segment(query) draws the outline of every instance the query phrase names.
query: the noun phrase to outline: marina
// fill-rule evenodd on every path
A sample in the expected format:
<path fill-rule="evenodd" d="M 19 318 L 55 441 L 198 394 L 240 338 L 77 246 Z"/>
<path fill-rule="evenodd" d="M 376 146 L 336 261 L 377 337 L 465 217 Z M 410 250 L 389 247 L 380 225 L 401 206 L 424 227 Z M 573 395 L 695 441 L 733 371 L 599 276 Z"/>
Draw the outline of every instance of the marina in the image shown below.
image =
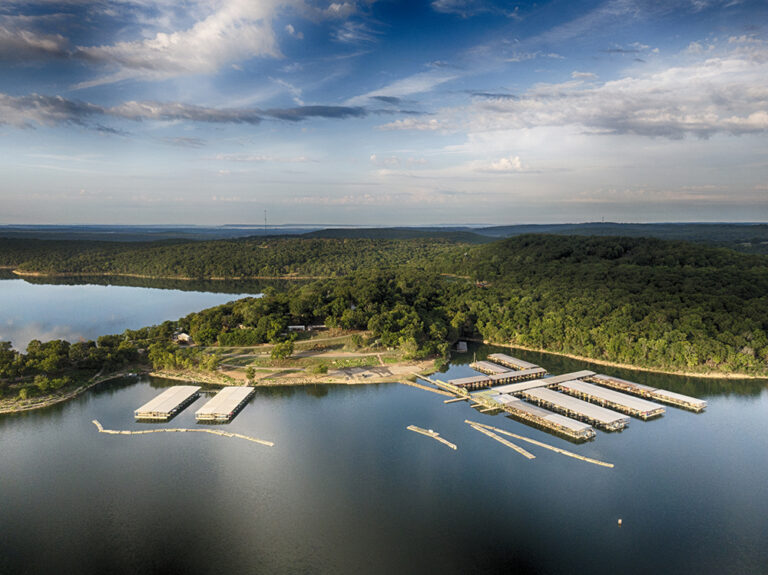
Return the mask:
<path fill-rule="evenodd" d="M 557 388 L 564 393 L 619 412 L 645 420 L 665 414 L 665 408 L 652 402 L 589 383 L 574 380 L 561 383 Z"/>
<path fill-rule="evenodd" d="M 238 411 L 244 407 L 255 391 L 253 387 L 227 387 L 222 389 L 212 398 L 196 411 L 195 416 L 197 421 L 210 422 L 224 422 L 229 421 L 236 415 Z"/>
<path fill-rule="evenodd" d="M 654 400 L 681 408 L 696 412 L 702 412 L 707 406 L 707 402 L 696 398 L 636 383 L 619 378 L 600 374 L 596 374 L 587 380 L 599 385 L 637 396 Z"/>
<path fill-rule="evenodd" d="M 523 398 L 535 404 L 578 420 L 583 421 L 607 431 L 614 431 L 621 430 L 629 424 L 630 418 L 622 414 L 546 388 L 536 388 L 523 392 Z"/>
<path fill-rule="evenodd" d="M 181 385 L 168 388 L 147 403 L 135 410 L 134 415 L 137 420 L 147 420 L 164 421 L 170 419 L 196 399 L 199 395 L 200 386 Z"/>

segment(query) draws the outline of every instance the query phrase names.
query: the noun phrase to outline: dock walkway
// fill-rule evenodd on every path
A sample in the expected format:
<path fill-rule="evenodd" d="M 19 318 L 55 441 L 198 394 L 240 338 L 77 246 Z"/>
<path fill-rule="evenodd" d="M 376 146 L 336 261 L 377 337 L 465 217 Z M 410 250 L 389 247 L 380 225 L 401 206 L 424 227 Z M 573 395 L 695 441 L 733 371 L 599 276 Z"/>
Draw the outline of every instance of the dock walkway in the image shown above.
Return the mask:
<path fill-rule="evenodd" d="M 99 433 L 103 433 L 113 435 L 142 435 L 154 433 L 207 433 L 224 437 L 237 438 L 260 444 L 269 447 L 275 446 L 273 442 L 259 439 L 241 434 L 208 429 L 169 428 L 159 428 L 155 429 L 134 431 L 130 430 L 114 430 L 104 429 L 99 420 L 91 420 L 97 428 Z"/>
<path fill-rule="evenodd" d="M 457 450 L 457 446 L 441 437 L 440 434 L 430 429 L 426 429 L 413 425 L 409 425 L 406 429 L 434 439 L 440 442 L 454 450 Z"/>

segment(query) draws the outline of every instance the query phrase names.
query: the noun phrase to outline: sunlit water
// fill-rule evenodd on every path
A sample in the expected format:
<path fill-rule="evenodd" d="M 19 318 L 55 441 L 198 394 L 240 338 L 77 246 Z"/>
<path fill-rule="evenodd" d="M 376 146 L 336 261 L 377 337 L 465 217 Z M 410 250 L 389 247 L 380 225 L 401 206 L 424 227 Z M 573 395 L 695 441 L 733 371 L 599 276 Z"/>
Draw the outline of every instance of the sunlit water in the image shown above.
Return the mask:
<path fill-rule="evenodd" d="M 130 437 L 99 434 L 90 420 L 97 419 L 108 429 L 195 427 L 194 412 L 206 399 L 202 397 L 167 424 L 134 423 L 133 410 L 159 393 L 167 381 L 126 379 L 103 385 L 70 402 L 40 411 L 0 419 L 0 573 L 211 573 L 768 573 L 768 392 L 764 383 L 709 381 L 600 369 L 605 372 L 705 398 L 710 407 L 701 415 L 669 407 L 664 417 L 646 422 L 635 419 L 623 433 L 599 433 L 594 441 L 578 446 L 502 416 L 481 415 L 465 403 L 444 405 L 445 397 L 397 384 L 262 388 L 231 424 L 216 427 L 276 442 L 274 448 L 206 434 L 154 434 Z M 615 464 L 612 470 L 525 445 L 537 458 L 530 461 L 467 426 L 467 417 Z M 557 373 L 593 366 L 552 356 L 514 352 Z M 405 428 L 412 424 L 436 430 L 459 447 L 457 452 Z M 493 350 L 481 346 L 455 361 L 466 363 Z M 470 369 L 459 364 L 443 377 L 459 376 Z"/>
<path fill-rule="evenodd" d="M 0 284 L 0 341 L 12 341 L 15 348 L 24 351 L 30 340 L 66 339 L 71 342 L 94 339 L 100 335 L 116 333 L 177 319 L 190 313 L 237 299 L 240 295 L 110 285 L 53 285 L 30 283 L 20 279 L 1 279 Z"/>

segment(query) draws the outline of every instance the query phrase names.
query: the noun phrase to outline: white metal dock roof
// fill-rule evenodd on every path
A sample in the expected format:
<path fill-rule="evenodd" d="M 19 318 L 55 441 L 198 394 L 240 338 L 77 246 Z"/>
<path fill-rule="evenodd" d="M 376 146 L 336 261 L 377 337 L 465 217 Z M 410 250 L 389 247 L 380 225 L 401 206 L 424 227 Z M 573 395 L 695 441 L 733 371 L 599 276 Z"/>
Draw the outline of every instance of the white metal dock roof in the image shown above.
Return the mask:
<path fill-rule="evenodd" d="M 488 358 L 493 361 L 498 361 L 502 363 L 508 363 L 513 365 L 520 369 L 529 369 L 539 367 L 538 365 L 531 363 L 509 355 L 500 353 L 489 354 Z"/>
<path fill-rule="evenodd" d="M 556 424 L 560 426 L 576 432 L 583 432 L 593 427 L 582 422 L 557 414 L 543 408 L 524 402 L 518 398 L 507 395 L 503 395 L 493 399 L 507 405 L 511 405 L 517 410 L 525 412 Z"/>
<path fill-rule="evenodd" d="M 563 382 L 578 379 L 585 377 L 593 376 L 594 372 L 584 370 L 576 372 L 516 383 L 495 387 L 494 391 L 501 393 L 506 393 L 513 394 L 520 393 L 527 390 L 542 387 L 547 387 L 559 384 Z M 523 372 L 516 372 L 521 374 Z"/>
<path fill-rule="evenodd" d="M 476 361 L 469 366 L 476 370 L 488 372 L 492 374 L 499 374 L 514 371 L 510 368 L 492 362 L 486 361 Z"/>
<path fill-rule="evenodd" d="M 633 382 L 619 378 L 602 374 L 596 374 L 592 379 L 599 380 L 609 382 L 615 382 L 623 385 L 629 387 L 646 391 L 655 391 L 656 388 L 649 386 Z"/>
<path fill-rule="evenodd" d="M 657 389 L 652 393 L 660 399 L 664 399 L 665 398 L 675 400 L 679 402 L 689 403 L 699 407 L 702 409 L 707 406 L 707 401 L 689 396 L 661 389 Z"/>
<path fill-rule="evenodd" d="M 455 379 L 448 380 L 448 383 L 455 386 L 458 386 L 470 384 L 482 382 L 486 382 L 490 381 L 490 377 L 487 375 L 477 375 L 479 376 L 474 376 Z"/>
<path fill-rule="evenodd" d="M 488 376 L 491 381 L 496 381 L 505 379 L 511 377 L 517 378 L 524 377 L 532 375 L 541 375 L 546 374 L 546 368 L 537 367 L 533 368 L 517 371 L 512 370 L 497 374 L 492 375 Z"/>
<path fill-rule="evenodd" d="M 652 402 L 633 396 L 585 382 L 579 381 L 568 381 L 560 384 L 561 388 L 567 389 L 593 397 L 640 412 L 644 414 L 650 414 L 656 412 L 662 413 L 665 411 L 663 407 Z"/>
<path fill-rule="evenodd" d="M 212 398 L 196 411 L 196 416 L 213 416 L 217 415 L 226 416 L 232 413 L 238 406 L 243 401 L 248 398 L 253 391 L 254 387 L 247 387 L 240 386 L 236 387 L 226 387 L 222 389 Z"/>
<path fill-rule="evenodd" d="M 590 419 L 608 426 L 612 426 L 621 423 L 627 424 L 631 419 L 627 416 L 616 412 L 581 400 L 546 388 L 538 388 L 525 391 L 525 396 L 550 403 L 559 407 L 575 413 L 578 413 Z"/>
<path fill-rule="evenodd" d="M 186 401 L 200 390 L 200 386 L 193 386 L 183 385 L 181 386 L 175 386 L 168 388 L 151 400 L 136 410 L 135 413 L 138 415 L 145 413 L 162 413 L 171 414 L 178 406 Z"/>

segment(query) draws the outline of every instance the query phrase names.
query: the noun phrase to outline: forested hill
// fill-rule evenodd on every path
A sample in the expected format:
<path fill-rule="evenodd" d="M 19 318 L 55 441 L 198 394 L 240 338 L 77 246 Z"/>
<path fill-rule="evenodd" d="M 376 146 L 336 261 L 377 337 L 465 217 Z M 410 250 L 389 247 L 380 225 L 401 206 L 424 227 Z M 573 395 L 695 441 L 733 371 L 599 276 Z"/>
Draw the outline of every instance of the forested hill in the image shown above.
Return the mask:
<path fill-rule="evenodd" d="M 338 239 L 347 238 L 351 239 L 357 238 L 387 240 L 402 239 L 437 239 L 460 243 L 475 244 L 488 243 L 494 241 L 493 237 L 477 234 L 470 231 L 463 230 L 432 228 L 355 228 L 351 229 L 341 228 L 331 228 L 302 234 L 304 238 L 334 238 Z"/>
<path fill-rule="evenodd" d="M 480 299 L 468 298 L 457 307 L 486 339 L 641 366 L 680 370 L 703 371 L 707 370 L 768 373 L 768 257 L 740 254 L 729 250 L 652 239 L 543 236 L 522 236 L 466 250 L 460 266 L 465 274 L 490 283 Z M 443 271 L 456 270 L 456 262 L 448 258 L 439 264 Z"/>
<path fill-rule="evenodd" d="M 253 238 L 199 242 L 167 242 L 136 244 L 92 242 L 50 242 L 50 252 L 40 249 L 26 251 L 18 245 L 19 240 L 0 240 L 0 265 L 15 265 L 20 272 L 56 275 L 79 274 L 118 274 L 171 278 L 236 278 L 259 277 L 313 277 L 346 275 L 361 269 L 371 269 L 423 264 L 454 250 L 458 244 L 449 240 L 428 238 L 402 240 L 286 238 Z M 36 247 L 46 242 L 36 242 Z"/>
<path fill-rule="evenodd" d="M 633 223 L 594 222 L 574 224 L 540 224 L 497 226 L 473 229 L 475 233 L 496 238 L 503 238 L 529 234 L 541 234 L 640 237 L 684 241 L 719 247 L 726 247 L 740 252 L 768 254 L 768 224 L 739 223 Z"/>
<path fill-rule="evenodd" d="M 433 239 L 399 240 L 292 238 L 126 245 L 55 245 L 48 254 L 38 249 L 18 254 L 29 258 L 18 267 L 25 270 L 61 274 L 129 274 L 170 277 L 339 276 L 273 290 L 260 300 L 216 308 L 188 317 L 180 325 L 202 343 L 226 342 L 247 345 L 269 338 L 270 327 L 302 323 L 320 323 L 352 329 L 367 329 L 386 346 L 401 347 L 413 358 L 443 352 L 458 336 L 479 336 L 492 342 L 524 346 L 648 368 L 697 373 L 710 372 L 768 375 L 768 257 L 680 242 L 638 238 L 525 235 L 480 246 Z M 0 253 L 6 260 L 13 255 L 2 249 L 9 244 L 0 239 Z"/>

